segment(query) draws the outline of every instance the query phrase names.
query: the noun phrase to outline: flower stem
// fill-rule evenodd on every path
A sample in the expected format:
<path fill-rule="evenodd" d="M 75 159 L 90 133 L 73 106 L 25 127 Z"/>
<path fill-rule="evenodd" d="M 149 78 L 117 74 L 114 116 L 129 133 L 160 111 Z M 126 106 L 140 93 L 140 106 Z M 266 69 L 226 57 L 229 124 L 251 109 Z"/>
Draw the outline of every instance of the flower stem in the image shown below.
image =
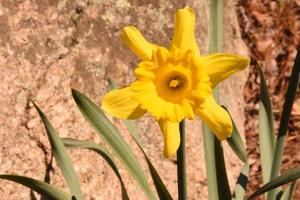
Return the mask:
<path fill-rule="evenodd" d="M 178 186 L 178 199 L 181 200 L 186 200 L 187 198 L 186 176 L 186 171 L 185 152 L 185 122 L 186 121 L 182 120 L 179 125 L 180 131 L 180 144 L 179 148 L 177 152 L 177 168 Z"/>
<path fill-rule="evenodd" d="M 189 7 L 189 0 L 186 0 L 184 1 L 185 7 Z"/>

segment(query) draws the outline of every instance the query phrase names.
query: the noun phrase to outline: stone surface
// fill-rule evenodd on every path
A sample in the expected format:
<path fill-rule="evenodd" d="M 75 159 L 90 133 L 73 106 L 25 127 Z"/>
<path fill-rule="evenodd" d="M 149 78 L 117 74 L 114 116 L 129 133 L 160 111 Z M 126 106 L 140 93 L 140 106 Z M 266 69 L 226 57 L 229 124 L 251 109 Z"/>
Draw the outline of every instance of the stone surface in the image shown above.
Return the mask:
<path fill-rule="evenodd" d="M 77 88 L 96 102 L 100 102 L 102 97 L 107 91 L 107 78 L 114 79 L 120 86 L 124 86 L 133 80 L 133 70 L 139 61 L 121 42 L 119 35 L 124 26 L 131 24 L 139 28 L 146 38 L 153 42 L 161 45 L 168 46 L 172 32 L 174 12 L 184 4 L 174 1 L 136 1 L 118 0 L 114 1 L 88 0 L 82 1 L 60 0 L 0 0 L 0 77 L 2 81 L 0 87 L 0 173 L 24 175 L 43 180 L 46 171 L 50 169 L 50 183 L 62 188 L 68 191 L 55 162 L 51 163 L 51 151 L 47 137 L 41 122 L 30 100 L 34 100 L 46 114 L 57 130 L 60 136 L 92 140 L 101 144 L 101 139 L 95 134 L 81 115 L 72 99 L 70 92 L 71 88 Z M 80 180 L 85 198 L 98 200 L 105 199 L 121 199 L 119 182 L 113 172 L 105 162 L 94 153 L 86 150 L 74 150 L 70 153 Z M 189 199 L 207 199 L 204 157 L 201 130 L 201 123 L 197 120 L 187 122 L 187 166 Z M 163 142 L 159 129 L 150 116 L 146 115 L 136 123 L 147 153 L 153 161 L 168 188 L 175 198 L 177 190 L 175 158 L 168 160 L 164 159 L 162 154 Z M 228 106 L 237 122 L 239 128 L 243 131 L 243 99 L 241 93 L 246 76 L 241 73 L 227 80 L 221 87 L 222 102 Z M 240 36 L 235 11 L 235 0 L 226 1 L 224 33 L 224 51 L 242 54 L 247 53 Z M 202 53 L 206 55 L 208 48 L 208 6 L 206 1 L 193 1 L 192 7 L 197 10 L 197 38 Z M 33 194 L 25 187 L 6 181 L 0 180 L 0 199 L 13 200 L 33 199 L 38 194 Z M 146 199 L 143 193 L 121 164 L 117 161 L 131 199 L 136 200 Z M 225 150 L 231 187 L 233 187 L 241 164 L 227 146 Z M 143 169 L 148 172 L 147 167 L 142 155 L 119 120 L 113 120 L 120 129 L 122 134 L 133 149 L 135 154 L 141 162 Z"/>

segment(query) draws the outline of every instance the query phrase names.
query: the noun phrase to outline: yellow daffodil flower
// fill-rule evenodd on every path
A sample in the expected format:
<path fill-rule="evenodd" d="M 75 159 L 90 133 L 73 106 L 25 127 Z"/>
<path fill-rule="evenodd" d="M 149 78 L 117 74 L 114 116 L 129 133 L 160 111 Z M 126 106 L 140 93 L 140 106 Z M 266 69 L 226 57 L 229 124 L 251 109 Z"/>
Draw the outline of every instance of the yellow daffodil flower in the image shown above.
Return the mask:
<path fill-rule="evenodd" d="M 136 28 L 132 26 L 125 27 L 121 35 L 124 42 L 134 53 L 142 59 L 135 70 L 136 81 L 127 87 L 111 91 L 104 96 L 102 103 L 102 108 L 108 113 L 113 116 L 124 119 L 133 119 L 140 118 L 147 112 L 154 116 L 159 125 L 164 137 L 164 153 L 165 157 L 169 157 L 175 154 L 179 146 L 180 142 L 179 122 L 184 119 L 194 119 L 197 114 L 204 121 L 217 137 L 218 139 L 223 140 L 231 136 L 232 130 L 232 124 L 230 116 L 221 106 L 217 104 L 212 94 L 212 90 L 217 84 L 225 79 L 232 74 L 247 67 L 249 63 L 249 58 L 232 54 L 218 53 L 205 56 L 200 56 L 194 33 L 195 31 L 195 15 L 192 9 L 188 8 L 180 9 L 176 12 L 174 33 L 170 47 L 168 49 L 148 42 Z"/>

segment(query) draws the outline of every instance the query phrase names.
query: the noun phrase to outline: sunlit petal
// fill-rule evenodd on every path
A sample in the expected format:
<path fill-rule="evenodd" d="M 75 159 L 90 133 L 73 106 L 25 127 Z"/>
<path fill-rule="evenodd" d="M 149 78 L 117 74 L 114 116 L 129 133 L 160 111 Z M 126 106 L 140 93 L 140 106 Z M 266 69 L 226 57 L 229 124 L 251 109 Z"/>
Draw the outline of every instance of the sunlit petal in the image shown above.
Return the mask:
<path fill-rule="evenodd" d="M 124 28 L 121 34 L 121 37 L 126 46 L 131 49 L 131 51 L 141 58 L 143 60 L 150 60 L 152 59 L 153 51 L 155 51 L 158 46 L 148 42 L 142 35 L 138 29 L 137 29 L 133 26 L 128 26 Z"/>
<path fill-rule="evenodd" d="M 196 54 L 194 55 L 199 55 L 199 50 L 195 37 L 195 14 L 193 10 L 189 8 L 182 8 L 184 9 L 180 9 L 176 12 L 175 21 L 174 32 L 172 40 L 172 44 L 171 47 L 173 45 L 180 49 L 180 51 L 185 52 L 189 50 L 191 50 Z"/>
<path fill-rule="evenodd" d="M 123 119 L 134 119 L 139 118 L 144 115 L 146 111 L 140 108 L 140 103 L 132 99 L 132 92 L 129 87 L 126 87 L 126 88 L 114 90 L 106 94 L 103 98 L 102 103 L 102 107 L 104 111 L 115 117 L 117 117 Z"/>
<path fill-rule="evenodd" d="M 206 72 L 211 82 L 213 87 L 214 87 L 219 83 L 238 71 L 245 69 L 249 64 L 250 63 L 250 59 L 248 57 L 231 54 L 219 53 L 215 53 L 217 54 L 212 54 L 205 56 L 203 56 L 199 58 L 201 62 L 202 62 Z"/>
<path fill-rule="evenodd" d="M 216 103 L 216 102 L 212 95 L 211 97 L 207 98 L 206 100 L 201 107 L 201 108 L 197 109 L 197 113 L 204 122 L 212 131 L 217 137 L 219 140 L 223 140 L 231 136 L 232 130 L 232 122 L 230 117 L 226 110 Z"/>
<path fill-rule="evenodd" d="M 168 158 L 172 156 L 176 153 L 178 148 L 180 144 L 180 137 L 179 126 L 179 122 L 172 122 L 165 120 L 159 120 L 158 122 L 161 130 L 163 134 L 164 138 L 164 155 L 167 159 Z"/>

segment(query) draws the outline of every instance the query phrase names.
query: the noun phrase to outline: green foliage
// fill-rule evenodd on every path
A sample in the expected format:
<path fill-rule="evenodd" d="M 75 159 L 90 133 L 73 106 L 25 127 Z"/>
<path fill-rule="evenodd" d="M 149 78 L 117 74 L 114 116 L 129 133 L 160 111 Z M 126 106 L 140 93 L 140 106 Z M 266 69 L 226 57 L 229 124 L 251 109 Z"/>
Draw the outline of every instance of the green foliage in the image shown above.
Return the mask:
<path fill-rule="evenodd" d="M 236 184 L 234 192 L 232 196 L 232 200 L 243 200 L 244 198 L 247 185 L 249 172 L 249 164 L 247 163 L 245 163 L 239 176 Z"/>
<path fill-rule="evenodd" d="M 275 134 L 273 113 L 266 80 L 262 70 L 259 66 L 260 79 L 261 81 L 260 89 L 259 114 L 259 140 L 263 179 L 264 185 L 248 197 L 247 200 L 253 199 L 260 195 L 267 193 L 267 200 L 272 200 L 276 199 L 285 200 L 291 200 L 296 182 L 300 177 L 300 168 L 292 169 L 280 175 L 280 170 L 285 141 L 287 134 L 289 120 L 293 104 L 299 84 L 300 62 L 300 47 L 299 47 L 286 94 L 285 101 L 281 117 L 277 139 Z M 123 200 L 129 199 L 123 180 L 117 166 L 114 161 L 112 156 L 106 149 L 95 143 L 90 141 L 84 141 L 66 138 L 61 139 L 52 125 L 43 112 L 42 112 L 34 102 L 34 105 L 37 110 L 46 130 L 53 154 L 70 190 L 71 194 L 66 193 L 59 189 L 47 183 L 27 177 L 14 175 L 0 175 L 0 178 L 15 182 L 23 185 L 37 192 L 47 199 L 69 200 L 73 199 L 82 200 L 83 196 L 81 191 L 79 182 L 72 163 L 67 152 L 66 148 L 81 149 L 88 149 L 94 151 L 104 158 L 116 175 L 120 182 L 122 195 Z M 222 143 L 216 138 L 206 125 L 203 125 L 204 146 L 207 178 L 208 192 L 210 200 L 243 200 L 245 197 L 245 193 L 248 181 L 249 169 L 245 145 L 232 118 L 233 129 L 232 136 L 226 140 L 233 151 L 244 164 L 237 181 L 233 194 L 231 194 L 226 169 Z M 79 109 L 83 115 L 98 134 L 103 139 L 113 152 L 122 162 L 144 192 L 147 198 L 151 200 L 156 199 L 156 195 L 153 193 L 145 175 L 137 159 L 134 155 L 130 147 L 121 136 L 115 127 L 100 108 L 84 95 L 78 91 L 73 89 L 72 92 L 73 97 Z M 222 41 L 223 5 L 223 0 L 209 0 L 210 15 L 209 28 L 210 35 L 209 50 L 210 53 L 221 52 Z M 143 154 L 148 166 L 155 188 L 160 199 L 165 200 L 172 200 L 172 197 L 166 187 L 150 159 L 145 152 L 142 142 L 136 129 L 132 121 L 128 120 L 123 120 L 125 125 Z M 186 182 L 184 130 L 185 126 L 184 121 L 180 123 L 181 145 L 177 153 L 178 184 L 179 200 L 187 200 Z M 109 79 L 108 84 L 111 90 L 117 87 L 113 81 Z M 291 183 L 286 190 L 280 190 L 281 185 Z M 214 91 L 214 95 L 218 100 L 218 88 Z"/>
<path fill-rule="evenodd" d="M 279 126 L 277 139 L 275 147 L 274 160 L 273 158 L 270 180 L 272 180 L 278 176 L 280 171 L 281 164 L 284 147 L 286 137 L 288 128 L 288 124 L 290 117 L 294 101 L 296 94 L 297 89 L 299 85 L 300 63 L 300 45 L 297 50 L 297 54 L 296 57 L 289 82 L 288 88 L 286 93 L 285 100 L 283 108 Z M 276 191 L 272 191 L 268 194 L 267 199 L 269 200 L 273 200 L 276 195 Z"/>
<path fill-rule="evenodd" d="M 281 196 L 280 200 L 292 200 L 293 192 L 295 188 L 296 182 L 297 181 L 293 181 L 283 193 L 282 198 Z"/>
<path fill-rule="evenodd" d="M 140 165 L 136 159 L 128 145 L 120 135 L 115 127 L 105 115 L 101 109 L 84 95 L 78 91 L 73 89 L 72 92 L 73 97 L 78 107 L 84 116 L 91 125 L 95 130 L 110 147 L 116 155 L 123 163 L 129 171 L 133 177 L 145 193 L 148 199 L 154 200 L 155 197 L 151 190 L 150 186 L 147 181 L 146 177 L 143 172 Z"/>
<path fill-rule="evenodd" d="M 159 175 L 154 166 L 148 157 L 144 150 L 142 142 L 140 137 L 133 123 L 133 121 L 129 120 L 123 120 L 123 122 L 141 151 L 143 154 L 146 160 L 152 179 L 156 189 L 158 195 L 160 199 L 167 200 L 172 200 L 172 198 L 170 194 L 162 180 Z M 110 79 L 108 81 L 109 89 L 112 90 L 117 89 L 118 87 L 114 81 Z"/>
<path fill-rule="evenodd" d="M 268 91 L 268 89 L 265 77 L 263 72 L 260 66 L 257 68 L 259 69 L 260 77 L 260 90 L 259 113 L 259 139 L 260 155 L 262 168 L 263 182 L 266 183 L 270 180 L 270 173 L 272 166 L 273 157 L 275 145 L 275 139 L 274 120 L 271 103 Z"/>
<path fill-rule="evenodd" d="M 50 200 L 71 200 L 72 198 L 72 196 L 53 186 L 47 183 L 37 180 L 28 177 L 13 175 L 0 175 L 0 178 L 3 179 L 9 180 L 23 185 L 37 192 L 44 197 Z"/>
<path fill-rule="evenodd" d="M 231 148 L 235 153 L 240 160 L 245 163 L 247 162 L 247 158 L 246 149 L 244 143 L 236 126 L 231 116 L 226 107 L 223 106 L 224 110 L 225 108 L 226 110 L 230 116 L 232 121 L 233 127 L 232 135 L 227 140 L 228 143 Z"/>
<path fill-rule="evenodd" d="M 75 172 L 73 165 L 65 148 L 63 143 L 59 137 L 56 131 L 48 119 L 45 115 L 39 108 L 35 103 L 34 105 L 37 110 L 44 125 L 51 145 L 52 151 L 57 163 L 60 168 L 65 179 L 72 193 L 76 198 L 78 200 L 82 200 L 83 198 L 80 187 L 79 180 Z"/>
<path fill-rule="evenodd" d="M 88 149 L 94 151 L 100 155 L 100 156 L 106 160 L 107 164 L 109 164 L 113 171 L 114 171 L 120 182 L 122 195 L 122 199 L 125 200 L 129 200 L 128 194 L 126 190 L 125 185 L 122 179 L 118 169 L 112 158 L 112 157 L 108 151 L 106 149 L 95 143 L 90 141 L 85 141 L 68 138 L 62 138 L 62 140 L 64 144 L 67 148 L 74 149 Z"/>
<path fill-rule="evenodd" d="M 227 175 L 223 152 L 223 148 L 220 142 L 213 134 L 205 124 L 202 125 L 204 143 L 205 159 L 209 199 L 214 200 L 224 200 L 231 199 L 231 194 L 229 185 Z M 209 46 L 209 52 L 212 53 L 220 52 L 222 44 L 222 35 L 223 11 L 223 0 L 209 0 L 209 31 L 210 35 Z M 218 101 L 219 92 L 217 87 L 214 91 L 214 95 Z"/>
<path fill-rule="evenodd" d="M 207 175 L 208 189 L 209 199 L 222 200 L 231 199 L 231 194 L 228 181 L 225 164 L 224 159 L 223 150 L 222 146 L 220 142 L 213 134 L 208 128 L 205 124 L 203 127 L 204 147 L 205 153 L 206 171 Z"/>
<path fill-rule="evenodd" d="M 273 179 L 269 182 L 260 188 L 248 197 L 247 200 L 249 200 L 253 199 L 258 196 L 266 192 L 273 190 L 273 189 L 288 183 L 296 181 L 299 177 L 300 179 L 300 168 L 297 168 L 290 170 L 282 175 L 277 177 Z"/>

